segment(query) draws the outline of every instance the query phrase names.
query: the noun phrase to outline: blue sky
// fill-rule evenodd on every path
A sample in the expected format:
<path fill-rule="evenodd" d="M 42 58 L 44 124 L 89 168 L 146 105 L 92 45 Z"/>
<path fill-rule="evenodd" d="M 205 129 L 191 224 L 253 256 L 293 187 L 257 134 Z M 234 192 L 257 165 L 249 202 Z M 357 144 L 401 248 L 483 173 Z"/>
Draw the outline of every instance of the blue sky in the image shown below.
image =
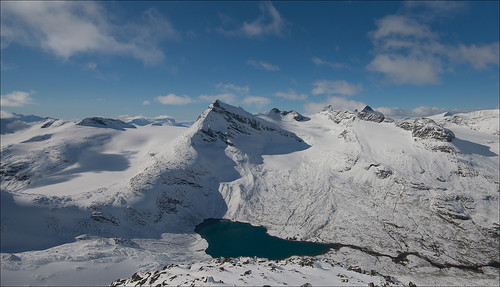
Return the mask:
<path fill-rule="evenodd" d="M 326 2 L 287 1 L 269 2 L 172 2 L 168 1 L 68 2 L 11 2 L 1 1 L 1 97 L 2 111 L 53 117 L 74 120 L 90 116 L 120 117 L 125 115 L 153 117 L 167 115 L 179 120 L 194 120 L 216 98 L 252 112 L 262 112 L 275 107 L 285 110 L 294 109 L 303 113 L 313 113 L 330 103 L 336 108 L 354 110 L 367 104 L 391 116 L 411 115 L 422 116 L 448 111 L 462 111 L 497 107 L 499 102 L 499 1 L 455 2 L 338 1 Z"/>

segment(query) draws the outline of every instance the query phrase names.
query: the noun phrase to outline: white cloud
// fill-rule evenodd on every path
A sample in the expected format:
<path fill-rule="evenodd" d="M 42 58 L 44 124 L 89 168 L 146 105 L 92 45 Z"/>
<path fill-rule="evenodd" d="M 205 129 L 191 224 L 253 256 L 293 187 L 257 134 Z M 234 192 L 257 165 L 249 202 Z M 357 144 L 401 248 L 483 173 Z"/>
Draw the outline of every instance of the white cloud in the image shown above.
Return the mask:
<path fill-rule="evenodd" d="M 279 66 L 273 65 L 269 63 L 261 61 L 249 60 L 248 59 L 247 63 L 257 69 L 261 69 L 269 71 L 276 71 L 280 70 Z"/>
<path fill-rule="evenodd" d="M 324 66 L 322 65 L 328 66 L 334 69 L 339 69 L 344 68 L 348 69 L 350 68 L 346 65 L 341 63 L 337 63 L 323 60 L 323 59 L 316 57 L 312 57 L 312 62 L 317 66 Z"/>
<path fill-rule="evenodd" d="M 95 71 L 97 67 L 97 64 L 94 62 L 89 62 L 85 64 L 84 67 L 86 70 Z"/>
<path fill-rule="evenodd" d="M 35 93 L 32 91 L 28 92 L 18 91 L 14 91 L 10 93 L 5 95 L 1 95 L 1 102 L 0 106 L 5 107 L 21 107 L 25 105 L 30 104 L 34 101 L 31 97 L 31 95 Z"/>
<path fill-rule="evenodd" d="M 290 23 L 282 17 L 278 10 L 273 6 L 271 2 L 262 2 L 259 7 L 261 11 L 261 13 L 258 18 L 251 22 L 250 23 L 245 21 L 241 27 L 235 30 L 217 29 L 222 33 L 228 36 L 234 36 L 239 35 L 250 38 L 266 36 L 277 36 L 282 37 L 286 35 L 289 31 L 289 27 Z"/>
<path fill-rule="evenodd" d="M 17 116 L 12 113 L 2 110 L 0 110 L 0 118 L 3 119 L 15 118 Z"/>
<path fill-rule="evenodd" d="M 333 109 L 338 110 L 344 110 L 353 111 L 357 109 L 359 110 L 363 109 L 366 105 L 365 103 L 346 99 L 342 97 L 330 96 L 325 101 L 321 102 L 312 102 L 304 104 L 305 111 L 309 114 L 313 114 L 318 112 L 322 110 L 325 106 L 331 105 Z"/>
<path fill-rule="evenodd" d="M 249 37 L 252 37 L 264 35 L 270 35 L 283 36 L 286 32 L 287 26 L 287 22 L 282 18 L 280 14 L 272 4 L 271 2 L 265 2 L 260 4 L 261 15 L 257 19 L 250 23 L 244 22 L 243 26 L 241 29 L 244 34 Z"/>
<path fill-rule="evenodd" d="M 240 86 L 230 83 L 227 84 L 223 83 L 219 83 L 216 85 L 216 89 L 223 92 L 228 93 L 244 94 L 248 94 L 249 90 L 249 87 L 247 86 Z"/>
<path fill-rule="evenodd" d="M 293 89 L 289 89 L 288 92 L 277 92 L 276 91 L 275 96 L 283 98 L 289 100 L 303 100 L 307 99 L 307 95 L 305 94 L 299 94 L 295 91 Z"/>
<path fill-rule="evenodd" d="M 143 12 L 141 19 L 127 24 L 119 23 L 114 23 L 115 18 L 110 17 L 104 6 L 97 2 L 79 2 L 75 1 L 55 2 L 46 2 L 38 1 L 32 2 L 15 1 L 2 3 L 2 49 L 13 42 L 41 48 L 62 58 L 67 59 L 77 54 L 86 53 L 101 53 L 111 55 L 129 56 L 140 60 L 149 65 L 163 60 L 164 55 L 159 46 L 160 42 L 168 38 L 175 39 L 179 36 L 170 22 L 153 9 Z"/>
<path fill-rule="evenodd" d="M 332 81 L 326 80 L 320 80 L 313 83 L 314 87 L 311 92 L 314 95 L 324 94 L 328 95 L 335 94 L 344 95 L 348 95 L 352 96 L 362 91 L 362 85 L 360 84 L 355 85 L 347 82 L 343 80 Z"/>
<path fill-rule="evenodd" d="M 479 46 L 473 44 L 468 47 L 462 44 L 461 44 L 456 51 L 452 52 L 451 55 L 456 61 L 460 62 L 469 63 L 473 67 L 478 70 L 485 69 L 490 65 L 497 66 L 499 65 L 499 61 L 500 41 L 495 43 Z"/>
<path fill-rule="evenodd" d="M 438 74 L 442 70 L 438 61 L 434 61 L 427 59 L 418 59 L 414 57 L 407 57 L 400 55 L 393 55 L 379 54 L 367 67 L 366 69 L 383 73 L 393 82 L 397 84 L 411 84 L 415 85 L 436 84 L 440 82 Z"/>
<path fill-rule="evenodd" d="M 440 114 L 446 112 L 456 113 L 463 112 L 468 112 L 471 110 L 462 110 L 456 109 L 448 110 L 443 108 L 423 106 L 422 106 L 409 110 L 405 110 L 398 107 L 382 107 L 374 108 L 374 110 L 378 111 L 389 117 L 399 118 L 412 117 L 426 117 L 435 115 Z"/>
<path fill-rule="evenodd" d="M 464 9 L 466 6 L 466 1 L 405 1 L 404 4 L 409 10 L 414 10 L 419 8 L 423 9 L 425 14 L 424 17 L 426 18 L 439 16 L 442 17 Z"/>
<path fill-rule="evenodd" d="M 193 102 L 193 101 L 190 97 L 185 95 L 181 96 L 178 96 L 172 93 L 171 93 L 164 96 L 159 96 L 155 98 L 156 100 L 162 104 L 167 105 L 186 105 Z"/>
<path fill-rule="evenodd" d="M 224 102 L 229 103 L 231 104 L 236 102 L 237 100 L 237 98 L 235 94 L 231 93 L 220 93 L 222 94 L 212 95 L 200 95 L 199 98 L 201 101 L 210 102 L 210 103 L 213 102 L 218 99 Z"/>
<path fill-rule="evenodd" d="M 429 27 L 418 22 L 408 17 L 401 15 L 389 15 L 385 17 L 376 21 L 377 29 L 370 35 L 376 40 L 388 37 L 404 37 L 427 38 L 434 38 L 435 36 L 433 32 L 431 32 Z"/>
<path fill-rule="evenodd" d="M 261 107 L 265 106 L 271 103 L 271 101 L 269 98 L 256 96 L 249 96 L 243 99 L 243 104 L 254 105 L 260 108 Z"/>
<path fill-rule="evenodd" d="M 143 101 L 142 105 L 150 105 L 150 101 L 146 100 L 144 101 Z"/>
<path fill-rule="evenodd" d="M 441 82 L 441 74 L 454 70 L 455 66 L 466 64 L 477 70 L 499 65 L 499 56 L 498 52 L 500 48 L 499 42 L 489 44 L 468 46 L 461 44 L 451 45 L 442 43 L 437 34 L 430 29 L 431 21 L 438 15 L 435 13 L 447 13 L 461 9 L 461 5 L 451 8 L 444 7 L 445 3 L 441 4 L 425 1 L 425 4 L 416 4 L 406 5 L 408 9 L 422 8 L 432 14 L 421 18 L 419 14 L 411 13 L 404 15 L 388 15 L 376 21 L 377 29 L 369 33 L 371 39 L 374 46 L 374 59 L 365 67 L 369 70 L 383 74 L 388 81 L 397 84 L 405 84 L 418 85 L 437 84 Z M 441 11 L 428 11 L 434 6 Z"/>
<path fill-rule="evenodd" d="M 223 83 L 221 82 L 215 85 L 217 92 L 216 94 L 203 94 L 198 97 L 199 100 L 205 102 L 212 102 L 218 99 L 226 103 L 235 104 L 241 101 L 240 99 L 249 96 L 250 87 L 246 86 L 241 86 L 231 83 Z"/>

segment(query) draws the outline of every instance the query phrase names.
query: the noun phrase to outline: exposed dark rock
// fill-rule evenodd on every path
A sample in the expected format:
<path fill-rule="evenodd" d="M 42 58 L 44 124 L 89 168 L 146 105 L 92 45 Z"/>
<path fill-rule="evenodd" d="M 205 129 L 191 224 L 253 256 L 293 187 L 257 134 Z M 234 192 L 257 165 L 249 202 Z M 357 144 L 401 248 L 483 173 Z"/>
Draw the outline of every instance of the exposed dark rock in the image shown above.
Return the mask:
<path fill-rule="evenodd" d="M 331 106 L 327 106 L 323 111 L 324 114 L 331 120 L 335 123 L 338 124 L 342 122 L 343 121 L 351 121 L 355 119 L 356 115 L 354 112 L 346 111 L 332 110 Z"/>
<path fill-rule="evenodd" d="M 47 119 L 41 127 L 42 128 L 47 128 L 51 126 L 56 120 L 54 119 L 48 118 L 50 119 Z"/>
<path fill-rule="evenodd" d="M 391 170 L 387 169 L 381 169 L 376 171 L 375 170 L 375 175 L 379 178 L 384 179 L 392 175 L 394 173 Z"/>
<path fill-rule="evenodd" d="M 18 162 L 7 165 L 1 165 L 0 170 L 0 178 L 3 180 L 7 180 L 11 178 L 15 178 L 17 180 L 21 181 L 25 181 L 29 179 L 30 178 L 29 171 L 28 172 L 30 165 L 28 162 Z"/>
<path fill-rule="evenodd" d="M 440 126 L 435 122 L 431 119 L 425 118 L 419 118 L 415 119 L 413 128 L 412 132 L 412 136 L 425 139 L 435 139 L 441 141 L 451 142 L 454 137 L 455 137 L 452 131 L 449 130 Z"/>
<path fill-rule="evenodd" d="M 130 239 L 123 238 L 119 238 L 115 237 L 116 238 L 113 238 L 115 243 L 123 246 L 135 248 L 139 248 L 140 247 L 137 243 Z"/>
<path fill-rule="evenodd" d="M 425 118 L 416 118 L 413 122 L 409 121 L 405 121 L 396 125 L 399 127 L 412 132 L 412 136 L 415 138 L 428 139 L 434 139 L 440 141 L 447 142 L 451 142 L 455 136 L 453 132 L 439 125 L 431 119 Z"/>
<path fill-rule="evenodd" d="M 412 131 L 414 126 L 413 121 L 405 121 L 398 123 L 397 126 L 403 129 L 408 131 Z"/>
<path fill-rule="evenodd" d="M 98 117 L 92 117 L 90 118 L 86 118 L 79 122 L 77 125 L 103 128 L 109 128 L 119 130 L 125 130 L 125 128 L 136 128 L 134 125 L 123 122 L 124 121 L 114 119 Z"/>
<path fill-rule="evenodd" d="M 203 140 L 208 142 L 212 142 L 219 139 L 226 143 L 232 138 L 239 134 L 250 135 L 255 134 L 256 131 L 260 131 L 275 132 L 282 136 L 293 138 L 299 142 L 303 142 L 303 140 L 293 133 L 287 131 L 282 129 L 277 126 L 270 124 L 239 108 L 235 108 L 227 105 L 217 100 L 210 105 L 208 113 L 206 116 L 210 113 L 221 114 L 225 122 L 224 125 L 227 127 L 223 130 L 215 130 L 211 128 L 209 123 L 205 125 L 200 130 Z"/>
<path fill-rule="evenodd" d="M 357 113 L 357 117 L 361 120 L 367 121 L 371 121 L 379 123 L 384 121 L 385 120 L 385 116 L 381 113 L 373 110 L 370 106 L 366 106 L 362 111 Z"/>
<path fill-rule="evenodd" d="M 292 115 L 294 120 L 298 121 L 302 121 L 309 120 L 309 118 L 302 115 L 294 110 L 288 111 L 282 111 L 276 108 L 272 108 L 270 112 L 277 113 L 283 116 Z"/>
<path fill-rule="evenodd" d="M 119 224 L 119 219 L 116 218 L 110 215 L 106 215 L 99 211 L 95 211 L 93 212 L 92 213 L 91 218 L 96 221 L 105 223 L 107 222 L 111 223 L 116 226 L 120 225 Z"/>

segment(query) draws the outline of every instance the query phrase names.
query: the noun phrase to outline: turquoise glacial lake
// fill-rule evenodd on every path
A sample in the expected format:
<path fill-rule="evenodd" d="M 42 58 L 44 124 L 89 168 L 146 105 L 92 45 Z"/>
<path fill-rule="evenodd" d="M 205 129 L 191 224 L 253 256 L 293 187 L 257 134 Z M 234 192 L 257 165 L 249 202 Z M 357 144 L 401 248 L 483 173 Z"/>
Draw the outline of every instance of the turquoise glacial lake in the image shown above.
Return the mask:
<path fill-rule="evenodd" d="M 206 219 L 200 224 L 196 226 L 195 231 L 208 242 L 209 246 L 206 250 L 206 253 L 215 258 L 222 257 L 234 257 L 243 256 L 267 258 L 273 260 L 286 258 L 294 255 L 303 256 L 313 256 L 325 253 L 331 248 L 337 248 L 336 244 L 326 244 L 286 240 L 271 236 L 265 232 L 268 231 L 263 227 L 253 226 L 249 224 L 222 219 Z"/>

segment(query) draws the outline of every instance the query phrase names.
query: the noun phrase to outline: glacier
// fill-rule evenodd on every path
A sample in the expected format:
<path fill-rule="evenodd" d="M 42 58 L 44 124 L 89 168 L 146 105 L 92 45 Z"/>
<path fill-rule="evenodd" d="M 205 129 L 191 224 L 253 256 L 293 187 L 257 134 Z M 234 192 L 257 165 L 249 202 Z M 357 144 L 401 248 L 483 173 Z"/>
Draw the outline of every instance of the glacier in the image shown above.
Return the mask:
<path fill-rule="evenodd" d="M 23 123 L 23 129 L 2 134 L 1 159 L 1 284 L 67 285 L 74 281 L 78 285 L 110 284 L 114 279 L 131 277 L 112 284 L 149 284 L 144 274 L 163 276 L 160 271 L 165 265 L 178 264 L 174 269 L 186 273 L 191 264 L 214 266 L 214 260 L 204 253 L 207 243 L 193 231 L 195 226 L 207 218 L 223 218 L 266 227 L 269 234 L 286 239 L 339 244 L 343 247 L 311 259 L 318 268 L 301 278 L 288 276 L 290 285 L 320 284 L 329 269 L 343 268 L 344 273 L 364 284 L 372 282 L 387 283 L 386 276 L 395 284 L 440 285 L 499 285 L 499 110 L 485 110 L 460 114 L 442 114 L 427 118 L 393 120 L 367 106 L 363 111 L 342 111 L 329 107 L 316 114 L 303 116 L 296 112 L 274 109 L 266 113 L 252 114 L 217 100 L 189 127 L 169 124 L 157 125 L 145 121 L 138 124 L 103 118 L 90 118 L 77 123 L 48 119 Z M 286 272 L 294 273 L 301 258 L 292 258 L 277 264 Z M 216 286 L 217 270 L 199 273 L 202 286 L 211 277 Z M 269 263 L 255 259 L 249 259 L 252 272 Z M 272 284 L 284 283 L 268 270 L 263 271 Z M 334 272 L 331 283 L 349 284 Z M 226 274 L 223 282 L 237 280 Z M 371 272 L 375 279 L 362 277 Z M 325 262 L 336 262 L 330 267 L 326 268 Z M 239 278 L 240 270 L 230 273 Z M 238 267 L 236 263 L 225 269 Z"/>

